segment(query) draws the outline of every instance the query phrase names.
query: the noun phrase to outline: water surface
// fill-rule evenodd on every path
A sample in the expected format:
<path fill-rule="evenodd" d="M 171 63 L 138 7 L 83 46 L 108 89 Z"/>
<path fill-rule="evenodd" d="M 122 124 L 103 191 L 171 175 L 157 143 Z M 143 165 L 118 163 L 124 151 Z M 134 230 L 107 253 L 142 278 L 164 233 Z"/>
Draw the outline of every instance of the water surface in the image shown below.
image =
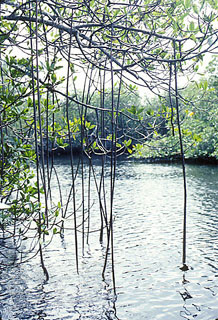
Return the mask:
<path fill-rule="evenodd" d="M 187 165 L 188 200 L 187 259 L 189 270 L 185 272 L 180 270 L 182 258 L 183 198 L 183 189 L 182 170 L 180 165 L 156 164 L 148 164 L 130 161 L 120 161 L 117 167 L 116 192 L 114 203 L 114 235 L 116 283 L 117 297 L 113 293 L 109 268 L 104 281 L 101 276 L 105 252 L 105 243 L 99 244 L 99 232 L 92 232 L 82 257 L 81 243 L 79 247 L 80 256 L 79 275 L 75 272 L 74 235 L 72 230 L 66 230 L 64 240 L 57 235 L 45 252 L 45 263 L 50 275 L 49 282 L 45 282 L 37 257 L 22 265 L 3 269 L 0 275 L 1 285 L 0 308 L 3 320 L 26 319 L 38 319 L 53 320 L 70 319 L 74 320 L 83 319 L 158 320 L 194 319 L 201 320 L 215 320 L 218 316 L 218 199 L 217 195 L 218 185 L 218 168 L 213 166 Z M 69 179 L 71 172 L 68 160 L 59 159 L 56 166 L 63 192 L 63 199 L 67 194 L 71 184 Z M 90 227 L 92 231 L 99 229 L 99 219 L 98 200 L 93 186 L 92 196 L 91 221 Z M 109 166 L 104 173 L 109 187 Z M 95 172 L 100 176 L 100 164 L 96 163 Z M 75 188 L 80 195 L 81 184 L 79 180 Z M 86 163 L 84 170 L 86 179 L 88 179 L 88 167 Z M 55 189 L 55 178 L 53 182 Z"/>

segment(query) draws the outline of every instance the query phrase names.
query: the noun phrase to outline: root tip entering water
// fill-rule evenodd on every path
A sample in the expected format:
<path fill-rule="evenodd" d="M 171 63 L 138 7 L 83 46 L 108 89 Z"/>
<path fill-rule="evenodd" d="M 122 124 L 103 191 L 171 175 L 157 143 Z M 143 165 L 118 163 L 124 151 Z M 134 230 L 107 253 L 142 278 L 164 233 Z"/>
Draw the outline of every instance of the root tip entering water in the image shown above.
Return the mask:
<path fill-rule="evenodd" d="M 189 267 L 185 264 L 184 263 L 182 267 L 180 267 L 180 270 L 185 271 L 189 270 Z"/>

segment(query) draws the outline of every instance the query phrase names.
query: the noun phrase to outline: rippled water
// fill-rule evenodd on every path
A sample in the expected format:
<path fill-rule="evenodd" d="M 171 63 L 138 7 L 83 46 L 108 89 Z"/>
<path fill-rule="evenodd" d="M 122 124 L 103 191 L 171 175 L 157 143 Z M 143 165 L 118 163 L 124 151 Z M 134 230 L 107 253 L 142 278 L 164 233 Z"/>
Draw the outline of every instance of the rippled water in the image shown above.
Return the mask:
<path fill-rule="evenodd" d="M 101 276 L 104 259 L 104 244 L 98 243 L 99 233 L 92 233 L 90 237 L 90 245 L 86 246 L 84 256 L 80 258 L 79 275 L 76 274 L 75 265 L 73 231 L 66 231 L 64 239 L 55 237 L 45 253 L 45 262 L 51 276 L 47 283 L 43 281 L 44 278 L 37 258 L 17 267 L 9 267 L 1 273 L 1 287 L 0 306 L 3 320 L 26 319 L 44 319 L 48 320 L 63 319 L 82 319 L 159 320 L 193 319 L 202 320 L 214 320 L 218 318 L 218 181 L 218 167 L 187 165 L 188 199 L 187 262 L 189 270 L 185 272 L 181 271 L 182 249 L 183 186 L 181 165 L 153 164 L 128 161 L 118 162 L 114 211 L 115 218 L 114 229 L 115 263 L 117 298 L 113 295 L 109 270 L 104 282 Z M 70 166 L 62 160 L 57 163 L 57 170 L 60 174 L 62 187 L 67 190 L 69 186 Z M 99 227 L 97 222 L 98 212 L 96 199 L 92 205 L 91 230 Z M 100 169 L 96 163 L 96 172 Z"/>

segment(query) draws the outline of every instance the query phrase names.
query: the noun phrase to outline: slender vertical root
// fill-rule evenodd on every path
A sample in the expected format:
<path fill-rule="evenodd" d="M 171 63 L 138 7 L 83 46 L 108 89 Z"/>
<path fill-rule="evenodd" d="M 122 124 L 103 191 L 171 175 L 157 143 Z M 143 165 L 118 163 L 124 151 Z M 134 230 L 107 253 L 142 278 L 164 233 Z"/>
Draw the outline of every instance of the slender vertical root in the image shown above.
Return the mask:
<path fill-rule="evenodd" d="M 186 239 L 187 219 L 187 189 L 186 176 L 185 159 L 183 146 L 183 142 L 181 129 L 180 120 L 179 109 L 178 90 L 177 69 L 177 65 L 175 61 L 174 65 L 175 83 L 175 98 L 176 104 L 177 120 L 179 136 L 180 148 L 181 155 L 182 161 L 183 178 L 184 198 L 184 208 L 183 229 L 183 250 L 182 261 L 183 265 L 181 268 L 182 271 L 188 270 L 188 266 L 186 264 Z M 176 49 L 175 40 L 174 43 L 174 59 L 176 59 Z"/>
<path fill-rule="evenodd" d="M 72 148 L 72 141 L 70 125 L 69 112 L 69 94 L 68 96 L 69 91 L 69 87 L 70 67 L 70 58 L 71 54 L 72 38 L 72 31 L 70 34 L 69 44 L 69 48 L 67 62 L 67 72 L 66 93 L 66 114 L 68 131 L 68 135 L 70 150 L 70 161 L 71 167 L 72 183 L 73 199 L 73 203 L 74 223 L 74 234 L 75 244 L 75 248 L 76 268 L 78 274 L 79 272 L 79 263 L 78 246 L 77 225 L 76 201 L 75 199 L 76 197 L 75 185 L 74 166 L 74 160 Z M 71 18 L 71 30 L 72 28 L 72 23 L 73 15 Z"/>
<path fill-rule="evenodd" d="M 46 281 L 50 280 L 49 279 L 49 275 L 46 267 L 45 266 L 43 256 L 42 247 L 40 243 L 39 245 L 40 259 L 42 268 L 46 278 Z"/>

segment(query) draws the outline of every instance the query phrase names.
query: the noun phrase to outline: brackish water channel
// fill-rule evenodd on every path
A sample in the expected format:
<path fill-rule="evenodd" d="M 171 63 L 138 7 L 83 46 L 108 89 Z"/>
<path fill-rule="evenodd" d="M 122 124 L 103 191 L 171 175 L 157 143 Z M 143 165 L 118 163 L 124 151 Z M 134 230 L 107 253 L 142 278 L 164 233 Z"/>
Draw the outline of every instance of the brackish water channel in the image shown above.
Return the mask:
<path fill-rule="evenodd" d="M 117 167 L 117 174 L 114 205 L 114 234 L 116 287 L 117 295 L 115 299 L 111 288 L 110 271 L 103 281 L 101 275 L 104 259 L 104 244 L 99 243 L 99 232 L 91 232 L 83 257 L 80 247 L 79 276 L 76 272 L 75 264 L 73 232 L 66 229 L 63 240 L 57 234 L 45 252 L 45 263 L 50 275 L 50 280 L 46 283 L 37 257 L 24 264 L 2 269 L 0 276 L 0 308 L 3 320 L 39 319 L 50 320 L 80 319 L 105 320 L 109 319 L 130 320 L 177 320 L 184 319 L 213 320 L 218 319 L 218 181 L 218 167 L 202 165 L 187 165 L 188 200 L 187 257 L 188 271 L 184 272 L 180 270 L 182 258 L 183 191 L 183 182 L 181 165 L 173 164 L 149 164 L 131 161 L 119 161 Z M 66 158 L 60 158 L 56 164 L 63 192 L 69 188 L 70 167 Z M 98 201 L 92 197 L 92 217 L 90 227 L 92 231 L 98 229 Z M 95 170 L 100 172 L 100 164 L 96 161 Z M 109 184 L 109 167 L 105 174 Z M 85 165 L 85 172 L 89 169 Z"/>

